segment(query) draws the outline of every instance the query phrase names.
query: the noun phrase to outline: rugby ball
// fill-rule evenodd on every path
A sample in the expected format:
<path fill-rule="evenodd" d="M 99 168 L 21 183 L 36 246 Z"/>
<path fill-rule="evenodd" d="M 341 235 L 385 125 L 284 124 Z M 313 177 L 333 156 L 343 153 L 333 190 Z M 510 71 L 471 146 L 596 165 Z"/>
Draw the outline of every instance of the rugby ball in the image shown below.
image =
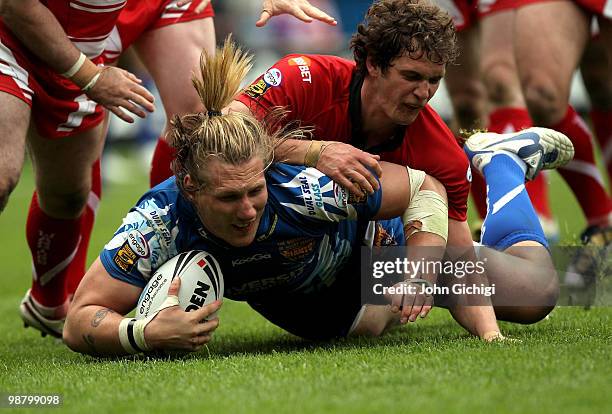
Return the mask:
<path fill-rule="evenodd" d="M 136 309 L 135 319 L 143 319 L 155 314 L 160 308 L 167 297 L 170 285 L 175 277 L 180 277 L 181 283 L 178 294 L 179 306 L 187 312 L 198 309 L 223 297 L 224 285 L 221 270 L 219 265 L 212 255 L 204 251 L 188 251 L 180 254 L 172 258 L 165 263 L 154 273 L 141 293 Z"/>

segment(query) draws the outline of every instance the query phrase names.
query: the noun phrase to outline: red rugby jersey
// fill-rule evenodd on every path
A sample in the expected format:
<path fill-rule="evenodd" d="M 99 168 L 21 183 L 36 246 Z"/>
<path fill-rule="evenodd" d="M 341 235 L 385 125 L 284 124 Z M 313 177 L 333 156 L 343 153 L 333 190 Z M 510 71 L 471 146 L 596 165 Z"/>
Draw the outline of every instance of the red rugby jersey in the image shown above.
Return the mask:
<path fill-rule="evenodd" d="M 236 99 L 247 105 L 256 116 L 262 118 L 272 106 L 284 106 L 289 112 L 287 121 L 300 121 L 302 125 L 314 127 L 314 139 L 345 142 L 381 155 L 383 160 L 409 166 L 426 172 L 437 179 L 445 186 L 449 201 L 449 218 L 465 222 L 467 216 L 467 201 L 471 178 L 468 160 L 451 132 L 436 112 L 428 105 L 424 108 L 413 123 L 404 129 L 403 133 L 383 148 L 363 148 L 357 133 L 360 127 L 360 95 L 361 84 L 356 74 L 354 62 L 333 56 L 295 54 L 284 57 L 243 91 Z"/>
<path fill-rule="evenodd" d="M 121 11 L 126 4 L 126 0 L 42 0 L 41 2 L 53 13 L 74 45 L 92 60 L 103 54 L 105 41 L 113 29 Z"/>

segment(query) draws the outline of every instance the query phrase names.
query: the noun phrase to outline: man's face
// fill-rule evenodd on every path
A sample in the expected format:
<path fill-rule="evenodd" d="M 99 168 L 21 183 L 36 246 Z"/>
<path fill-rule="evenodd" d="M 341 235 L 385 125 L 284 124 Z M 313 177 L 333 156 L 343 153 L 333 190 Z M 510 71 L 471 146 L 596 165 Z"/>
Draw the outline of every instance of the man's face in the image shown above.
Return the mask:
<path fill-rule="evenodd" d="M 414 59 L 408 56 L 402 56 L 393 60 L 385 73 L 381 72 L 379 68 L 368 66 L 369 74 L 373 79 L 376 92 L 382 97 L 380 106 L 388 118 L 397 125 L 410 125 L 436 92 L 445 73 L 445 64 L 432 63 L 425 55 L 418 59 Z"/>
<path fill-rule="evenodd" d="M 247 246 L 253 242 L 267 199 L 267 192 L 263 161 L 258 156 L 240 165 L 232 165 L 217 159 L 211 159 L 206 168 L 207 186 L 201 190 L 191 193 L 191 198 L 197 210 L 202 223 L 209 232 L 233 246 L 238 247 Z M 185 179 L 187 184 L 191 184 L 191 179 L 188 175 Z"/>

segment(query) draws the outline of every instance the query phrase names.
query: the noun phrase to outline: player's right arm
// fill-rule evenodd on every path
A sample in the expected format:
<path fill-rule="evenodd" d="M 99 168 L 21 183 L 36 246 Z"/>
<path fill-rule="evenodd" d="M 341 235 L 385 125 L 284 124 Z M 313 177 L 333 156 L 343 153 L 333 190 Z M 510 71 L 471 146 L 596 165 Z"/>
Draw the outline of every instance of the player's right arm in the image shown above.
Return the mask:
<path fill-rule="evenodd" d="M 380 156 L 363 151 L 349 144 L 333 141 L 325 141 L 320 151 L 314 147 L 317 141 L 301 140 L 289 139 L 277 146 L 275 153 L 275 158 L 288 163 L 300 165 L 304 164 L 309 152 L 319 152 L 313 156 L 317 159 L 311 166 L 316 168 L 353 193 L 360 196 L 374 193 L 379 187 L 377 177 L 382 177 L 382 170 L 379 163 Z"/>
<path fill-rule="evenodd" d="M 380 157 L 361 150 L 349 144 L 333 141 L 325 141 L 313 166 L 355 195 L 364 196 L 363 189 L 368 194 L 372 194 L 380 187 L 377 178 L 382 176 L 382 170 L 379 163 Z M 311 145 L 314 141 L 308 140 L 288 139 L 279 144 L 275 149 L 275 160 L 294 165 L 305 165 L 304 161 L 308 152 L 313 149 Z M 256 111 L 252 111 L 242 102 L 234 100 L 228 109 L 233 111 L 250 114 L 257 116 Z M 293 117 L 299 117 L 299 113 L 294 111 Z"/>
<path fill-rule="evenodd" d="M 164 263 L 178 253 L 172 235 L 178 234 L 177 219 L 172 206 L 176 206 L 176 192 L 171 188 L 167 191 L 154 191 L 146 194 L 124 218 L 122 224 L 83 278 L 77 290 L 69 311 L 64 329 L 64 341 L 74 351 L 96 355 L 123 355 L 142 350 L 197 350 L 210 339 L 212 333 L 218 324 L 217 320 L 201 323 L 206 317 L 220 307 L 218 302 L 189 313 L 185 312 L 177 306 L 169 306 L 157 313 L 148 323 L 141 320 L 137 324 L 145 323 L 143 331 L 137 330 L 138 325 L 127 326 L 123 316 L 135 308 L 141 293 L 151 275 Z M 172 283 L 168 295 L 177 295 L 179 284 Z M 145 346 L 141 346 L 136 337 L 137 332 L 142 332 Z"/>
<path fill-rule="evenodd" d="M 56 72 L 62 74 L 70 71 L 79 60 L 81 53 L 70 40 L 63 28 L 51 11 L 38 0 L 3 0 L 0 4 L 0 15 L 13 34 L 34 54 Z M 90 85 L 86 93 L 90 98 L 99 103 L 127 122 L 133 122 L 132 118 L 121 110 L 120 106 L 140 117 L 145 117 L 146 113 L 141 108 L 151 112 L 155 109 L 153 104 L 154 98 L 145 88 L 140 85 L 141 81 L 134 75 L 122 69 L 109 67 L 101 68 L 86 57 L 78 71 L 69 78 L 82 89 Z M 91 86 L 94 76 L 98 77 Z"/>
<path fill-rule="evenodd" d="M 380 156 L 363 151 L 349 144 L 335 141 L 325 141 L 317 158 L 317 162 L 311 165 L 319 170 L 355 195 L 364 196 L 364 191 L 368 194 L 372 194 L 380 188 L 377 178 L 382 177 L 382 170 L 379 163 Z M 306 154 L 313 149 L 311 140 L 288 139 L 279 144 L 275 149 L 275 160 L 294 165 L 305 165 Z M 240 101 L 234 100 L 227 110 L 258 116 L 255 110 L 251 111 L 247 105 Z M 294 111 L 293 117 L 299 117 L 299 112 Z"/>
<path fill-rule="evenodd" d="M 123 316 L 134 308 L 140 295 L 142 288 L 111 277 L 98 258 L 86 274 L 76 292 L 67 317 L 63 335 L 64 342 L 74 351 L 97 356 L 125 355 L 129 353 L 122 346 L 119 336 L 119 331 Z M 215 302 L 192 312 L 186 312 L 175 305 L 160 311 L 145 328 L 144 337 L 151 350 L 172 350 L 197 351 L 211 339 L 211 335 L 218 325 L 218 319 L 200 322 L 219 309 L 221 302 Z M 169 295 L 176 295 L 180 285 L 178 277 L 170 286 Z"/>

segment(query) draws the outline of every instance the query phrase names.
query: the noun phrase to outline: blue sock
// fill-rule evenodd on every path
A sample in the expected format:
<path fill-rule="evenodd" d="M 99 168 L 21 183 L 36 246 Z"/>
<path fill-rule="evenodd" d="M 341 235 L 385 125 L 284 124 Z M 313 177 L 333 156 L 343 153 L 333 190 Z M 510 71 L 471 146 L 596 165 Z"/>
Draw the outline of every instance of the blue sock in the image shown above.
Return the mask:
<path fill-rule="evenodd" d="M 483 172 L 487 186 L 487 213 L 482 228 L 481 243 L 494 249 L 502 251 L 516 243 L 529 240 L 538 242 L 548 248 L 548 244 L 540 223 L 524 186 L 525 178 L 524 174 L 525 165 L 516 155 L 503 152 L 492 157 L 490 163 L 484 167 Z"/>

